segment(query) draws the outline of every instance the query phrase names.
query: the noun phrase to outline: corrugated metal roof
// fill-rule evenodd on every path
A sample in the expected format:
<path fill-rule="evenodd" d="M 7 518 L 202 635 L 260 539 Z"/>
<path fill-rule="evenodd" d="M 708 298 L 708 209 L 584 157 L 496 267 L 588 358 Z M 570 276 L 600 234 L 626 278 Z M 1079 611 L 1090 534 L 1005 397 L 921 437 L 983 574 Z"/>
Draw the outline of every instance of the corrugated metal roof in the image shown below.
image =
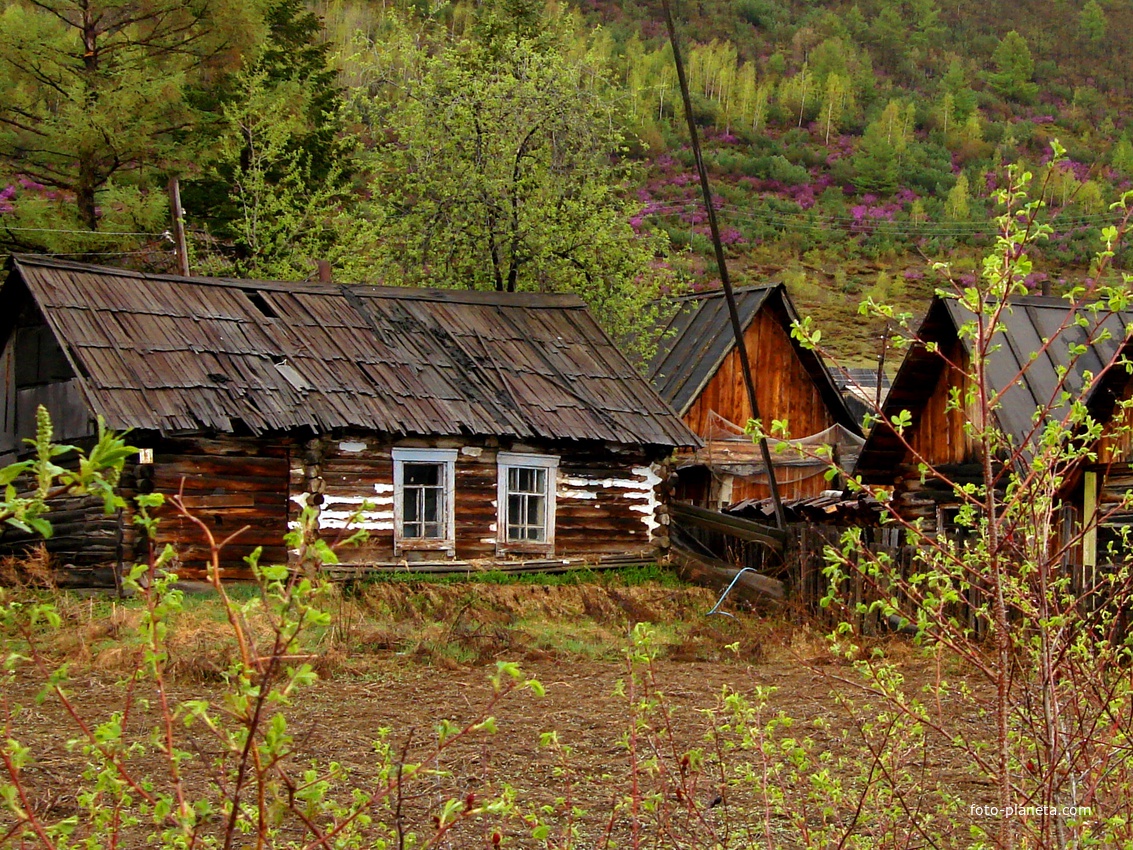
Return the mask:
<path fill-rule="evenodd" d="M 1014 297 L 1000 316 L 1001 329 L 994 335 L 986 369 L 990 392 L 1001 395 L 995 414 L 999 426 L 1016 446 L 1025 448 L 1039 438 L 1046 423 L 1062 420 L 1069 410 L 1061 392 L 1077 396 L 1083 393 L 1095 416 L 1107 418 L 1113 401 L 1112 383 L 1125 380 L 1125 370 L 1111 370 L 1111 375 L 1099 381 L 1104 369 L 1115 361 L 1126 340 L 1126 325 L 1133 325 L 1133 313 L 1117 314 L 1083 305 L 1073 310 L 1064 299 L 1046 296 Z M 943 362 L 942 356 L 919 343 L 909 350 L 896 376 L 884 407 L 887 417 L 908 409 L 916 419 L 936 384 Z M 906 451 L 891 429 L 881 426 L 873 428 L 860 457 L 857 471 L 868 477 L 889 475 Z M 976 318 L 955 299 L 935 297 L 917 334 L 922 341 L 943 342 L 956 339 L 958 327 Z M 1083 384 L 1086 372 L 1094 377 L 1089 387 Z M 970 353 L 971 338 L 961 340 Z M 1063 369 L 1067 376 L 1064 382 L 1058 376 Z M 1037 410 L 1045 414 L 1036 420 Z"/>
<path fill-rule="evenodd" d="M 691 446 L 699 442 L 628 362 L 575 296 L 307 283 L 283 283 L 153 275 L 25 255 L 14 256 L 6 289 L 22 279 L 76 368 L 91 407 L 114 429 L 145 429 L 164 433 L 203 430 L 226 432 L 242 426 L 257 434 L 307 428 L 317 432 L 358 429 L 401 435 L 476 435 L 606 441 L 632 445 Z"/>
<path fill-rule="evenodd" d="M 878 386 L 878 378 L 877 369 L 872 367 L 844 367 L 832 366 L 830 371 L 833 380 L 840 390 L 876 390 Z M 889 376 L 883 373 L 881 377 L 881 387 L 883 392 L 888 390 L 891 384 Z"/>

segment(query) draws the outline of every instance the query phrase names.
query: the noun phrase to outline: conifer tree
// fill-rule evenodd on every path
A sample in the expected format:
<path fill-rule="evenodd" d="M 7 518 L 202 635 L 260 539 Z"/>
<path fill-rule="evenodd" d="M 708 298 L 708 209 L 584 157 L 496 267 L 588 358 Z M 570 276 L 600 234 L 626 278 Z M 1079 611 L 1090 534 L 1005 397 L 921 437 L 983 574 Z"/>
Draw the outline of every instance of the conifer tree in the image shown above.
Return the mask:
<path fill-rule="evenodd" d="M 190 87 L 223 77 L 259 33 L 260 17 L 255 3 L 213 0 L 10 0 L 0 15 L 0 166 L 7 175 L 21 174 L 55 192 L 57 224 L 95 231 L 107 216 L 128 217 L 130 210 L 147 208 L 152 219 L 154 194 L 161 199 L 157 211 L 164 210 L 164 174 L 199 155 L 186 135 L 201 117 L 185 95 Z"/>
<path fill-rule="evenodd" d="M 220 118 L 205 129 L 212 143 L 201 145 L 208 151 L 202 170 L 182 188 L 183 205 L 190 220 L 203 224 L 222 243 L 235 272 L 262 275 L 271 267 L 275 276 L 296 276 L 286 255 L 298 243 L 289 238 L 269 239 L 264 237 L 268 214 L 287 233 L 286 221 L 308 222 L 310 198 L 348 200 L 343 190 L 350 171 L 351 145 L 344 137 L 341 116 L 341 92 L 329 63 L 329 44 L 322 40 L 322 22 L 299 0 L 271 0 L 266 10 L 267 36 L 248 66 L 206 104 L 211 114 Z M 322 241 L 324 250 L 330 250 L 329 241 L 314 238 L 320 229 L 309 225 L 305 231 L 306 254 L 323 253 L 314 246 Z M 267 197 L 274 189 L 278 197 Z"/>
<path fill-rule="evenodd" d="M 955 119 L 957 123 L 965 121 L 972 113 L 976 106 L 976 97 L 974 92 L 968 84 L 965 73 L 961 64 L 958 60 L 953 60 L 950 64 L 947 72 L 941 81 L 941 86 L 944 91 L 951 96 Z"/>
<path fill-rule="evenodd" d="M 1078 17 L 1079 34 L 1081 39 L 1089 48 L 1096 49 L 1102 46 L 1105 42 L 1108 28 L 1108 22 L 1104 11 L 1096 0 L 1088 0 Z"/>
<path fill-rule="evenodd" d="M 993 54 L 993 61 L 998 70 L 988 75 L 988 82 L 996 92 L 1006 98 L 1023 103 L 1032 103 L 1037 96 L 1038 86 L 1032 81 L 1035 64 L 1026 41 L 1017 31 L 1012 30 L 1003 38 Z"/>

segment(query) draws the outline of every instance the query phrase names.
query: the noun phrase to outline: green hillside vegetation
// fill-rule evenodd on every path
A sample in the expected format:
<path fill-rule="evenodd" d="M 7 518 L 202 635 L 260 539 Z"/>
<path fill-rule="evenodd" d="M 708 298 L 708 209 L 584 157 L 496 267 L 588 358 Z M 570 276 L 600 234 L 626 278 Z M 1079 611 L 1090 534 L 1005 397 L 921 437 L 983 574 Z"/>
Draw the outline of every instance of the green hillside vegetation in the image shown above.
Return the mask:
<path fill-rule="evenodd" d="M 575 7 L 510 0 L 478 4 L 276 0 L 253 5 L 201 0 L 191 11 L 178 4 L 15 0 L 0 16 L 0 236 L 9 248 L 67 253 L 99 261 L 168 266 L 166 181 L 180 177 L 197 272 L 298 279 L 312 276 L 315 259 L 329 259 L 340 279 L 579 292 L 617 335 L 641 339 L 657 295 L 684 287 L 710 286 L 716 276 L 659 5 L 586 1 Z M 1115 220 L 1108 204 L 1133 185 L 1133 145 L 1128 124 L 1133 6 L 1115 2 L 893 2 L 829 3 L 707 0 L 678 6 L 698 121 L 737 282 L 784 279 L 802 308 L 839 330 L 827 335 L 851 361 L 871 359 L 878 328 L 844 320 L 866 294 L 916 307 L 933 289 L 930 261 L 951 259 L 956 275 L 972 274 L 991 237 L 990 210 L 1006 164 L 1021 161 L 1037 174 L 1056 234 L 1038 248 L 1032 286 L 1086 279 L 1102 227 Z M 1067 158 L 1051 163 L 1052 141 L 1065 145 Z"/>

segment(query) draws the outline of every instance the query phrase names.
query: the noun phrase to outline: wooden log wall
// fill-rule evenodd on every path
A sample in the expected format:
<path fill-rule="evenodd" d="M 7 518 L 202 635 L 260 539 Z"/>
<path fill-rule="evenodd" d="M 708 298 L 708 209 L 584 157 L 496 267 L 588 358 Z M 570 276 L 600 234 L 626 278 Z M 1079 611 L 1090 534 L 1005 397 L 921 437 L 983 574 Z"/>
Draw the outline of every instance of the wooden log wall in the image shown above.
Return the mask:
<path fill-rule="evenodd" d="M 1098 444 L 1098 463 L 1105 465 L 1113 463 L 1125 465 L 1133 461 L 1133 409 L 1122 410 L 1118 409 L 1115 413 L 1113 421 L 1107 424 L 1103 435 Z"/>
<path fill-rule="evenodd" d="M 6 524 L 0 534 L 0 556 L 19 556 L 41 544 L 45 545 L 60 584 L 95 584 L 113 586 L 113 573 L 108 570 L 116 565 L 122 554 L 122 511 L 106 515 L 103 499 L 89 496 L 70 496 L 52 500 L 47 518 L 52 523 L 53 535 L 46 540 L 37 534 L 28 534 Z M 22 478 L 17 485 L 17 494 L 27 497 L 34 491 L 34 483 Z M 54 461 L 63 467 L 68 465 L 66 457 Z"/>
<path fill-rule="evenodd" d="M 153 463 L 130 462 L 124 470 L 119 491 L 132 507 L 107 518 L 95 499 L 61 499 L 51 515 L 57 532 L 48 545 L 55 559 L 74 568 L 116 567 L 146 560 L 149 544 L 134 524 L 133 498 L 141 492 L 181 497 L 192 514 L 206 523 L 217 542 L 240 529 L 240 534 L 220 552 L 221 577 L 230 581 L 252 578 L 243 558 L 259 545 L 262 563 L 286 563 L 290 556 L 282 539 L 304 505 L 317 506 L 319 533 L 330 542 L 353 533 L 350 518 L 366 503 L 359 526 L 371 532 L 367 543 L 339 553 L 346 564 L 390 564 L 402 562 L 394 553 L 393 475 L 392 444 L 371 438 L 314 440 L 304 443 L 229 437 L 191 437 L 150 441 Z M 568 451 L 550 446 L 506 447 L 559 456 L 554 550 L 526 552 L 522 557 L 544 561 L 550 556 L 568 558 L 652 554 L 658 542 L 668 540 L 669 515 L 657 494 L 668 469 L 651 463 L 642 451 L 597 445 Z M 398 445 L 457 449 L 455 492 L 456 560 L 497 560 L 498 446 L 457 440 L 405 441 Z M 178 553 L 172 568 L 183 578 L 205 579 L 210 555 L 207 537 L 197 525 L 167 504 L 153 513 L 158 519 L 157 552 L 170 543 Z M 0 542 L 11 553 L 40 541 L 32 536 L 6 533 Z M 411 557 L 437 561 L 438 553 L 424 552 Z"/>
<path fill-rule="evenodd" d="M 596 451 L 588 457 L 577 454 L 563 458 L 559 470 L 557 502 L 556 552 L 560 554 L 612 554 L 650 550 L 654 538 L 663 538 L 668 521 L 667 513 L 658 498 L 658 488 L 668 470 L 652 467 L 638 451 L 615 454 Z"/>
<path fill-rule="evenodd" d="M 614 447 L 498 446 L 492 439 L 460 440 L 439 438 L 434 440 L 402 440 L 396 445 L 406 448 L 445 448 L 458 450 L 455 466 L 455 558 L 463 561 L 498 558 L 498 451 L 525 451 L 560 457 L 556 483 L 555 547 L 553 552 L 530 552 L 529 557 L 601 555 L 651 551 L 655 537 L 664 539 L 668 518 L 657 496 L 661 477 L 641 450 L 621 451 Z M 346 528 L 352 515 L 366 505 L 355 527 L 369 531 L 369 541 L 338 554 L 345 564 L 387 564 L 401 561 L 394 551 L 394 501 L 392 444 L 371 437 L 313 440 L 291 461 L 292 516 L 308 503 L 319 507 L 319 533 L 330 542 L 352 533 Z M 443 552 L 406 553 L 406 559 L 436 560 Z"/>
<path fill-rule="evenodd" d="M 291 448 L 288 441 L 230 437 L 162 439 L 152 444 L 154 455 L 152 464 L 132 464 L 124 471 L 121 492 L 129 501 L 138 493 L 157 492 L 169 497 L 180 494 L 191 513 L 205 522 L 218 542 L 237 531 L 244 529 L 220 554 L 221 577 L 236 580 L 252 578 L 244 559 L 258 546 L 263 547 L 261 563 L 287 563 L 288 555 L 283 541 L 288 521 L 288 482 Z M 206 575 L 210 554 L 207 538 L 202 530 L 168 504 L 154 513 L 160 519 L 155 545 L 160 552 L 168 542 L 177 550 L 175 571 L 184 578 L 203 579 Z M 132 511 L 124 527 L 127 560 L 140 561 L 146 557 L 147 543 L 132 524 Z"/>

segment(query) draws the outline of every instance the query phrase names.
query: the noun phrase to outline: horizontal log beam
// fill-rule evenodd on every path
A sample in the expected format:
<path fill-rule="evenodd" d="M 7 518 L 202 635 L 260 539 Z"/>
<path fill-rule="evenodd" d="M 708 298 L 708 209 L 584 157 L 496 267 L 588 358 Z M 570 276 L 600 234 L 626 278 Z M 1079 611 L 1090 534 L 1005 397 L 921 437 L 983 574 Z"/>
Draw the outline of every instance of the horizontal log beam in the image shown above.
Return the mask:
<path fill-rule="evenodd" d="M 782 550 L 787 537 L 785 532 L 753 521 L 697 507 L 685 502 L 674 501 L 670 508 L 672 517 L 678 523 L 728 535 L 752 542 L 760 543 L 777 552 Z"/>

